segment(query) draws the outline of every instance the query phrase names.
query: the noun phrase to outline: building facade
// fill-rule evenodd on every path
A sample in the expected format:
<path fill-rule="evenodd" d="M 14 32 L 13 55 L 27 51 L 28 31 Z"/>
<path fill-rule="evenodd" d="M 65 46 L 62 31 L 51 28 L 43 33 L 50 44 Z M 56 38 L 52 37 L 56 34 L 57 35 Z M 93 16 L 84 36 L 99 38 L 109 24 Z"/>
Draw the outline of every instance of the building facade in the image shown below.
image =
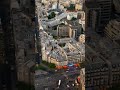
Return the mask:
<path fill-rule="evenodd" d="M 4 35 L 2 27 L 1 17 L 0 19 L 0 44 L 1 42 L 0 47 L 0 62 L 1 64 L 4 63 L 5 57 L 4 58 L 5 53 L 4 49 L 5 51 L 4 42 Z"/>
<path fill-rule="evenodd" d="M 1 19 L 0 23 L 1 21 L 0 26 L 0 90 L 16 90 L 17 79 L 16 72 L 15 54 L 15 47 L 14 36 L 14 32 L 12 28 L 12 23 L 10 23 L 11 20 L 10 15 L 11 17 L 10 10 L 10 0 L 1 0 L 0 5 L 0 19 Z"/>
<path fill-rule="evenodd" d="M 119 39 L 120 35 L 119 37 L 120 33 L 120 20 L 119 19 L 115 19 L 113 21 L 112 19 L 109 23 L 109 25 L 108 23 L 106 27 L 105 28 L 105 32 L 106 36 L 113 40 L 115 40 Z"/>
<path fill-rule="evenodd" d="M 15 0 L 12 1 L 11 10 L 11 19 L 13 20 L 11 20 L 13 28 L 12 28 L 14 32 L 15 49 L 15 57 L 16 61 L 15 59 L 17 70 L 17 77 L 18 81 L 19 81 L 32 85 L 34 85 L 34 71 L 32 69 L 35 65 L 35 47 L 34 43 L 35 45 L 34 38 L 35 38 L 34 35 L 34 27 L 35 27 L 30 17 L 23 12 L 22 12 L 20 7 L 17 1 Z M 14 4 L 15 2 L 15 6 Z"/>
<path fill-rule="evenodd" d="M 111 17 L 112 9 L 112 0 L 90 0 L 88 1 L 86 0 L 85 4 L 86 8 L 85 7 L 86 19 L 86 29 L 88 27 L 92 27 L 94 29 L 98 32 L 103 32 L 103 30 L 105 26 L 109 21 Z"/>
<path fill-rule="evenodd" d="M 71 38 L 72 36 L 72 32 L 71 28 L 67 25 L 59 25 L 57 31 L 57 35 L 58 37 L 65 38 L 66 37 L 67 38 Z"/>

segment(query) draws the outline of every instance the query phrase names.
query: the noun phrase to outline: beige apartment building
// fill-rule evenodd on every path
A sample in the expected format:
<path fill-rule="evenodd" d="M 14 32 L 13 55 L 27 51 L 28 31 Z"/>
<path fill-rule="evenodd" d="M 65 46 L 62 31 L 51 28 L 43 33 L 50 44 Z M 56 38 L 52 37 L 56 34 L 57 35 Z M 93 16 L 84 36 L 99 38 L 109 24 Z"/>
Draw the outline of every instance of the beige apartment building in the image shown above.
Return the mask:
<path fill-rule="evenodd" d="M 71 30 L 70 26 L 66 25 L 58 25 L 57 34 L 58 37 L 67 37 L 71 38 L 72 36 L 72 28 Z"/>
<path fill-rule="evenodd" d="M 63 49 L 59 46 L 57 44 L 57 47 L 50 51 L 49 54 L 46 55 L 47 59 L 45 60 L 50 63 L 53 63 L 57 66 L 63 66 L 68 64 L 68 61 L 67 56 Z"/>
<path fill-rule="evenodd" d="M 75 10 L 79 10 L 77 11 L 82 10 L 82 5 L 80 4 L 75 4 Z"/>
<path fill-rule="evenodd" d="M 54 26 L 57 28 L 52 28 L 52 32 L 51 30 L 52 35 L 58 38 L 71 38 L 73 33 L 73 30 L 69 27 L 71 26 L 65 25 L 57 25 L 59 26 Z"/>
<path fill-rule="evenodd" d="M 51 56 L 48 57 L 48 62 L 51 63 L 53 63 L 57 66 L 63 66 L 68 64 L 68 63 L 67 59 L 66 61 L 64 57 L 63 60 L 58 59 L 60 58 L 55 58 Z"/>
<path fill-rule="evenodd" d="M 85 90 L 85 68 L 82 68 L 80 71 L 80 77 L 79 75 L 80 80 L 80 84 L 81 90 Z"/>

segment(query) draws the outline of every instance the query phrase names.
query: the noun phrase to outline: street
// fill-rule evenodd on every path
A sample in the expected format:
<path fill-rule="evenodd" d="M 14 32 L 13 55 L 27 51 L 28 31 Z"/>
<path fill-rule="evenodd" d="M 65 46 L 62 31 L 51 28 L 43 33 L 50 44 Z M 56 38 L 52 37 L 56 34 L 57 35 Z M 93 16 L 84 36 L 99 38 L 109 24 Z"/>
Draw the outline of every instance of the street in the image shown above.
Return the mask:
<path fill-rule="evenodd" d="M 50 73 L 47 75 L 42 76 L 35 78 L 35 86 L 36 90 L 44 90 L 47 86 L 48 90 L 63 90 L 63 88 L 66 90 L 77 90 L 77 86 L 75 84 L 75 80 L 79 74 L 79 70 L 78 72 L 74 71 L 76 72 L 66 72 L 60 73 L 50 74 Z M 61 80 L 61 83 L 59 87 L 58 86 L 58 81 Z"/>

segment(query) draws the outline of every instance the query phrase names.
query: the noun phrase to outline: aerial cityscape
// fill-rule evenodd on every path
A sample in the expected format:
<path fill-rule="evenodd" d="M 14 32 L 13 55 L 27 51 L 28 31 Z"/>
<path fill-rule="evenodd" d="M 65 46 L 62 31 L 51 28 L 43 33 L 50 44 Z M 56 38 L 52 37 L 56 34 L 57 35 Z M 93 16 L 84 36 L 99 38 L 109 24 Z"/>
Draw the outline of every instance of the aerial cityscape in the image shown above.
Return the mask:
<path fill-rule="evenodd" d="M 120 0 L 2 0 L 0 3 L 0 90 L 120 90 Z"/>
<path fill-rule="evenodd" d="M 36 34 L 36 48 L 38 40 L 40 45 L 41 51 L 37 50 L 41 59 L 40 62 L 37 62 L 38 66 L 36 67 L 46 67 L 46 72 L 41 70 L 36 70 L 35 73 L 35 89 L 38 90 L 53 90 L 51 89 L 60 90 L 64 89 L 67 90 L 75 90 L 80 89 L 84 87 L 85 89 L 84 85 L 80 84 L 80 63 L 84 62 L 85 60 L 85 36 L 84 32 L 85 26 L 85 14 L 83 10 L 82 12 L 82 6 L 78 4 L 81 2 L 78 0 L 67 0 L 69 1 L 61 0 L 45 0 L 39 1 L 41 0 L 36 0 L 36 8 L 35 17 L 38 28 L 37 31 L 39 35 Z M 86 74 L 85 73 L 84 69 L 82 69 L 84 74 Z M 86 77 L 83 77 L 84 81 L 85 80 L 84 78 Z"/>

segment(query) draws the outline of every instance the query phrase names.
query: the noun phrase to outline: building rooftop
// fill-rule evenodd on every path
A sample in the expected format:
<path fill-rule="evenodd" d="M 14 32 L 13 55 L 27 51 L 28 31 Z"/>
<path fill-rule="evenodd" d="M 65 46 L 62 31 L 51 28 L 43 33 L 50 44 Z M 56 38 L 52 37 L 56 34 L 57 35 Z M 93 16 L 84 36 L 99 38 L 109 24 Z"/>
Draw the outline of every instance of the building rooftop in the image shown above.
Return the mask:
<path fill-rule="evenodd" d="M 52 51 L 51 51 L 49 55 L 54 58 L 58 60 L 59 62 L 67 60 L 67 58 L 64 51 L 60 46 L 56 45 L 55 46 Z"/>

